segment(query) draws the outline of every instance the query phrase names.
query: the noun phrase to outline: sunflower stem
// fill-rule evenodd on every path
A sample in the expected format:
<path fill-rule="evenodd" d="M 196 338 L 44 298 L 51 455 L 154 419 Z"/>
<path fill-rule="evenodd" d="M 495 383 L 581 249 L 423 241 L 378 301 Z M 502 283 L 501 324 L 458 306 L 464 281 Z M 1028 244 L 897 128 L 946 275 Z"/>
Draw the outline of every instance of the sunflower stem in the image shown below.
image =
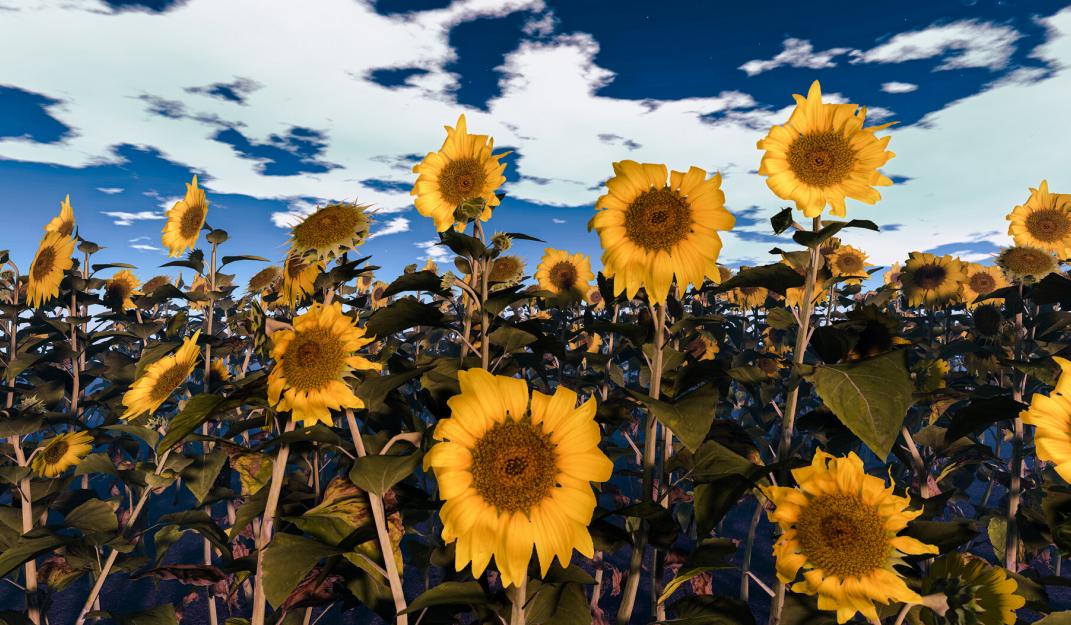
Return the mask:
<path fill-rule="evenodd" d="M 756 505 L 750 522 L 749 529 L 746 539 L 741 570 L 740 600 L 746 604 L 749 600 L 749 578 L 752 555 L 757 528 L 760 519 L 763 506 L 761 499 L 756 496 Z"/>
<path fill-rule="evenodd" d="M 274 462 L 266 505 L 262 517 L 260 531 L 256 541 L 256 547 L 257 555 L 251 625 L 264 625 L 266 614 L 266 597 L 264 585 L 263 556 L 265 550 L 271 541 L 274 519 L 280 498 L 282 486 L 285 476 L 285 469 L 289 458 L 290 448 L 289 444 L 284 444 L 280 449 Z M 288 420 L 282 432 L 287 433 L 295 430 L 295 424 L 293 420 Z"/>
<path fill-rule="evenodd" d="M 525 619 L 524 608 L 526 601 L 527 574 L 522 576 L 519 585 L 510 587 L 511 613 L 509 625 L 525 625 Z"/>
<path fill-rule="evenodd" d="M 208 286 L 209 298 L 206 310 L 206 332 L 208 340 L 204 347 L 204 361 L 203 389 L 206 394 L 210 391 L 211 363 L 211 340 L 214 328 L 214 294 L 216 290 L 217 242 L 212 242 L 209 270 L 209 282 Z M 211 587 L 205 589 L 208 608 L 210 625 L 218 625 L 217 605 Z M 213 548 L 208 538 L 203 538 L 204 565 L 211 566 L 213 562 Z M 211 449 L 211 442 L 202 442 L 202 451 L 205 456 Z M 206 420 L 202 425 L 202 434 L 207 438 L 209 434 L 209 424 Z M 211 506 L 206 506 L 205 511 L 210 518 L 212 513 Z"/>
<path fill-rule="evenodd" d="M 1017 514 L 1020 502 L 1022 486 L 1021 482 L 1023 463 L 1023 422 L 1017 415 L 1013 421 L 1012 455 L 1009 464 L 1009 485 L 1008 504 L 1006 520 L 1005 567 L 1009 571 L 1018 572 L 1018 558 L 1019 534 L 1017 520 Z M 1016 335 L 1015 358 L 1020 361 L 1023 357 L 1023 314 L 1021 310 L 1016 315 L 1015 323 Z M 1023 373 L 1023 384 L 1014 384 L 1013 399 L 1021 402 L 1027 374 Z M 1018 286 L 1021 301 L 1023 289 L 1021 280 Z"/>

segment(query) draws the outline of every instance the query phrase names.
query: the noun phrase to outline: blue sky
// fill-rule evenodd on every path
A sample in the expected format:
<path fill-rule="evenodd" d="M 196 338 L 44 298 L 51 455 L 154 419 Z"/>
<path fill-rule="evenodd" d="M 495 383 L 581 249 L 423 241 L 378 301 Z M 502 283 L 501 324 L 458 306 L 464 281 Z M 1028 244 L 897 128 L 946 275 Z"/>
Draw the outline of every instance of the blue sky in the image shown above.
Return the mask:
<path fill-rule="evenodd" d="M 473 131 L 492 134 L 501 148 L 510 150 L 506 199 L 491 225 L 494 230 L 527 232 L 555 247 L 599 255 L 598 240 L 585 226 L 614 160 L 630 159 L 722 171 L 728 208 L 738 217 L 737 230 L 726 236 L 721 258 L 730 265 L 770 262 L 769 249 L 785 241 L 770 234 L 767 218 L 783 205 L 755 173 L 761 155 L 754 145 L 770 125 L 787 120 L 792 98 L 817 78 L 832 99 L 865 104 L 875 122 L 897 121 L 890 148 L 899 155 L 884 169 L 897 183 L 875 207 L 849 202 L 849 215 L 882 224 L 883 233 L 853 232 L 850 238 L 880 266 L 901 259 L 912 249 L 934 250 L 984 262 L 1008 240 L 1004 215 L 1045 177 L 1056 192 L 1071 191 L 1071 126 L 1063 113 L 1071 99 L 1071 10 L 1065 2 L 973 0 L 893 3 L 791 2 L 755 3 L 507 0 L 319 0 L 299 3 L 276 0 L 0 0 L 0 145 L 0 211 L 7 225 L 4 241 L 21 267 L 28 265 L 43 227 L 69 192 L 82 235 L 107 247 L 97 260 L 134 262 L 144 279 L 160 272 L 162 212 L 180 196 L 191 174 L 198 173 L 213 202 L 208 222 L 231 233 L 226 252 L 282 258 L 289 224 L 330 199 L 368 202 L 379 210 L 367 250 L 389 278 L 409 263 L 446 256 L 429 221 L 415 212 L 408 197 L 414 161 L 441 144 L 444 127 L 465 112 Z M 540 244 L 517 243 L 534 262 L 543 252 Z"/>

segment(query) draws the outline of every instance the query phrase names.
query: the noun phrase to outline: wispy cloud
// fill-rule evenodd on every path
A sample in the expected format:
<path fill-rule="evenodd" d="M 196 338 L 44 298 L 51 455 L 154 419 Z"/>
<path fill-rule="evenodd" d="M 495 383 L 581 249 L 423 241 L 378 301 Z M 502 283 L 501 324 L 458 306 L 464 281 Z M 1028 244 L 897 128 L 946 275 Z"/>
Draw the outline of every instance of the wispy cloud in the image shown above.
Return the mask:
<path fill-rule="evenodd" d="M 139 251 L 158 252 L 162 251 L 161 248 L 148 244 L 139 243 L 130 245 L 131 248 Z"/>
<path fill-rule="evenodd" d="M 893 94 L 897 94 L 913 92 L 918 89 L 918 85 L 911 83 L 894 81 L 882 83 L 882 91 Z"/>
<path fill-rule="evenodd" d="M 289 229 L 300 223 L 306 217 L 317 210 L 317 204 L 306 200 L 295 200 L 290 203 L 288 210 L 284 211 L 276 211 L 271 214 L 271 221 L 277 227 L 285 229 Z"/>
<path fill-rule="evenodd" d="M 125 190 L 119 187 L 98 187 L 96 190 L 104 194 L 113 195 L 121 193 Z"/>
<path fill-rule="evenodd" d="M 114 211 L 104 211 L 103 214 L 114 219 L 113 224 L 120 226 L 128 226 L 132 225 L 137 221 L 143 221 L 162 220 L 167 217 L 162 213 L 155 211 L 142 211 L 136 212 Z"/>
<path fill-rule="evenodd" d="M 403 217 L 396 217 L 387 222 L 386 224 L 372 232 L 367 239 L 371 239 L 382 236 L 406 232 L 410 230 L 410 219 Z"/>
<path fill-rule="evenodd" d="M 563 224 L 567 223 L 567 220 L 556 218 L 552 218 L 552 222 L 556 224 Z"/>
<path fill-rule="evenodd" d="M 423 260 L 430 260 L 437 263 L 449 260 L 450 253 L 447 247 L 441 245 L 439 240 L 428 240 L 426 241 L 414 242 L 414 245 L 424 251 L 426 254 L 418 259 Z"/>
<path fill-rule="evenodd" d="M 823 51 L 815 51 L 810 41 L 796 38 L 788 38 L 783 41 L 783 50 L 772 58 L 765 60 L 751 60 L 738 67 L 750 76 L 754 76 L 779 67 L 786 66 L 798 68 L 821 69 L 835 67 L 834 58 L 849 53 L 852 48 L 834 48 Z"/>
<path fill-rule="evenodd" d="M 942 25 L 933 25 L 924 29 L 897 34 L 884 43 L 865 51 L 852 51 L 852 63 L 898 63 L 944 56 L 944 60 L 934 70 L 949 70 L 967 68 L 985 68 L 996 70 L 1006 67 L 1016 48 L 1015 44 L 1023 36 L 1012 27 L 974 20 L 963 20 Z"/>

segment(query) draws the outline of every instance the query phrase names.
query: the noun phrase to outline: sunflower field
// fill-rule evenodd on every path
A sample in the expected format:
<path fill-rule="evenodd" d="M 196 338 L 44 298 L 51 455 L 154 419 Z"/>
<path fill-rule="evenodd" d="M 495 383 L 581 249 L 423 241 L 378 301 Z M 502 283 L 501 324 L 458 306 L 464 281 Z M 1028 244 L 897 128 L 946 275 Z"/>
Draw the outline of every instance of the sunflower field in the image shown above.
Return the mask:
<path fill-rule="evenodd" d="M 816 81 L 786 121 L 757 142 L 756 162 L 772 193 L 790 205 L 769 216 L 772 232 L 790 233 L 796 247 L 772 250 L 769 264 L 732 270 L 718 264 L 722 233 L 735 227 L 720 174 L 627 160 L 613 163 L 588 225 L 603 246 L 600 273 L 585 255 L 546 247 L 537 268 L 524 263 L 541 242 L 522 233 L 492 231 L 506 165 L 488 136 L 469 133 L 464 115 L 414 170 L 414 208 L 433 222 L 454 266 L 414 265 L 390 279 L 361 250 L 376 214 L 372 207 L 346 202 L 324 205 L 292 228 L 285 258 L 268 259 L 229 249 L 227 232 L 211 228 L 211 200 L 195 176 L 169 213 L 161 241 L 174 259 L 143 284 L 130 264 L 95 263 L 92 234 L 79 230 L 69 197 L 49 224 L 29 265 L 1 252 L 2 408 L 0 415 L 0 623 L 25 624 L 238 625 L 345 623 L 554 625 L 666 623 L 684 625 L 822 624 L 1005 625 L 1020 622 L 1071 624 L 1071 580 L 1060 573 L 1071 550 L 1071 359 L 1071 280 L 1060 264 L 1071 257 L 1071 195 L 1024 187 L 1023 205 L 1004 208 L 1014 242 L 990 266 L 914 251 L 892 267 L 875 267 L 850 238 L 875 223 L 847 217 L 846 199 L 875 205 L 891 180 L 879 171 L 893 157 L 884 126 L 867 126 L 865 107 L 824 102 Z M 254 267 L 247 285 L 235 283 L 235 267 Z"/>

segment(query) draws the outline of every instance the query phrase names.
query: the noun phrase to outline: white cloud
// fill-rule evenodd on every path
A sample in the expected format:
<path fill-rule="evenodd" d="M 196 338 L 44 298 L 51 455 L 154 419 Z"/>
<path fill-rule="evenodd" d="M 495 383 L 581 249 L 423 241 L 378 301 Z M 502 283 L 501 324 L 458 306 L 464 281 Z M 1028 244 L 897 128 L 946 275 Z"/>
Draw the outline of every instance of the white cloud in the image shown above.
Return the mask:
<path fill-rule="evenodd" d="M 161 248 L 152 245 L 139 243 L 130 245 L 131 248 L 136 250 L 143 251 L 158 252 L 162 251 Z"/>
<path fill-rule="evenodd" d="M 567 220 L 556 218 L 552 218 L 552 222 L 555 224 L 565 224 Z"/>
<path fill-rule="evenodd" d="M 540 16 L 531 18 L 527 21 L 522 29 L 524 33 L 531 36 L 548 36 L 553 33 L 559 22 L 553 12 L 549 11 Z"/>
<path fill-rule="evenodd" d="M 317 204 L 303 200 L 296 200 L 290 203 L 288 210 L 284 211 L 276 211 L 271 214 L 271 221 L 277 227 L 285 229 L 289 229 L 300 223 L 310 214 L 316 211 L 318 207 Z"/>
<path fill-rule="evenodd" d="M 1010 26 L 1001 25 L 973 20 L 963 20 L 942 25 L 933 25 L 924 29 L 897 34 L 884 43 L 865 51 L 852 51 L 852 63 L 896 63 L 931 58 L 947 54 L 946 58 L 934 69 L 945 70 L 968 68 L 985 68 L 996 70 L 1006 67 L 1015 51 L 1015 44 L 1022 35 Z"/>
<path fill-rule="evenodd" d="M 894 81 L 882 83 L 882 91 L 893 94 L 907 93 L 916 91 L 918 88 L 918 84 Z"/>
<path fill-rule="evenodd" d="M 374 230 L 367 238 L 372 239 L 381 236 L 407 232 L 410 230 L 410 219 L 403 217 L 397 217 L 390 220 L 383 226 Z"/>
<path fill-rule="evenodd" d="M 419 257 L 419 260 L 430 260 L 437 263 L 448 261 L 452 256 L 448 248 L 440 244 L 440 240 L 426 240 L 428 241 L 414 242 L 414 246 L 418 247 L 425 252 L 424 256 Z"/>
<path fill-rule="evenodd" d="M 123 211 L 103 211 L 104 215 L 114 218 L 113 225 L 124 226 L 131 226 L 135 221 L 158 220 L 162 220 L 166 218 L 164 214 L 154 211 L 125 212 Z"/>
<path fill-rule="evenodd" d="M 788 38 L 783 41 L 783 50 L 771 59 L 765 60 L 751 60 L 738 67 L 750 76 L 756 75 L 779 67 L 786 66 L 798 68 L 821 69 L 834 67 L 837 65 L 832 59 L 850 52 L 851 48 L 834 48 L 823 51 L 815 51 L 810 41 L 794 38 Z"/>
<path fill-rule="evenodd" d="M 98 187 L 96 191 L 110 195 L 118 194 L 123 192 L 124 190 L 123 188 L 115 187 Z"/>

